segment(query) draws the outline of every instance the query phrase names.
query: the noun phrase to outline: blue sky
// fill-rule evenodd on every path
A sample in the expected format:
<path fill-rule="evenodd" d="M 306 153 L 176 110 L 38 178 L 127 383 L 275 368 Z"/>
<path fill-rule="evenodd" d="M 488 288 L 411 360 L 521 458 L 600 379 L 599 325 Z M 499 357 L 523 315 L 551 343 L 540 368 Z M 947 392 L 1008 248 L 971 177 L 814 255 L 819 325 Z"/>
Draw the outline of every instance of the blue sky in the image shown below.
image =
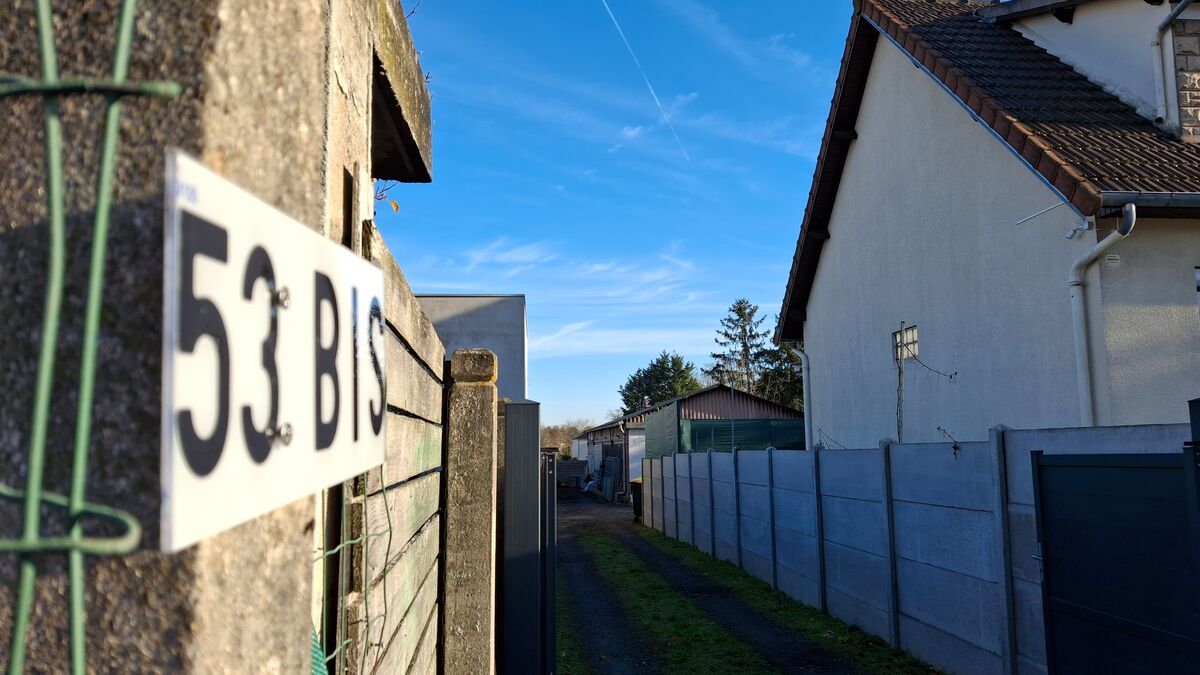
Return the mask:
<path fill-rule="evenodd" d="M 416 293 L 523 293 L 527 296 L 531 398 L 541 401 L 544 424 L 579 417 L 599 420 L 619 405 L 617 387 L 662 349 L 679 351 L 701 367 L 707 361 L 718 320 L 736 297 L 749 297 L 772 319 L 779 309 L 851 13 L 851 2 L 668 0 L 607 0 L 660 102 L 661 110 L 600 0 L 574 0 L 551 3 L 501 3 L 478 0 L 424 0 L 408 21 L 432 92 L 434 183 L 398 186 L 390 192 L 401 209 L 377 208 L 379 227 Z"/>

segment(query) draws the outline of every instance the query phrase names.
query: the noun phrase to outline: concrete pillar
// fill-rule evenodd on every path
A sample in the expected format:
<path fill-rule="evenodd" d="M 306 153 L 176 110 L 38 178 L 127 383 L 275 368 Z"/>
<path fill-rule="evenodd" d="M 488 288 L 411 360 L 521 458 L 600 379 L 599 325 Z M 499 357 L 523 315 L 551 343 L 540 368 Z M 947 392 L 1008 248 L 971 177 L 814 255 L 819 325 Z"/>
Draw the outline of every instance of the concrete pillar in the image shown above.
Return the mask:
<path fill-rule="evenodd" d="M 710 548 L 709 552 L 712 557 L 717 557 L 716 544 L 715 517 L 715 510 L 713 480 L 713 449 L 710 447 L 707 451 L 707 486 L 708 490 L 709 520 Z"/>
<path fill-rule="evenodd" d="M 742 547 L 740 513 L 740 475 L 738 457 L 740 451 L 734 446 L 731 450 L 732 454 L 733 474 L 734 502 L 734 510 L 736 553 L 737 565 L 739 569 L 744 569 L 742 565 Z"/>
<path fill-rule="evenodd" d="M 446 433 L 444 528 L 444 621 L 442 638 L 444 663 L 456 671 L 478 673 L 495 672 L 495 598 L 497 422 L 497 359 L 492 352 L 482 349 L 459 349 L 451 357 L 451 378 Z"/>
<path fill-rule="evenodd" d="M 812 447 L 811 465 L 815 507 L 815 528 L 817 553 L 819 597 L 818 609 L 824 612 L 828 611 L 825 562 L 825 547 L 820 466 L 820 456 L 821 450 L 817 447 Z"/>

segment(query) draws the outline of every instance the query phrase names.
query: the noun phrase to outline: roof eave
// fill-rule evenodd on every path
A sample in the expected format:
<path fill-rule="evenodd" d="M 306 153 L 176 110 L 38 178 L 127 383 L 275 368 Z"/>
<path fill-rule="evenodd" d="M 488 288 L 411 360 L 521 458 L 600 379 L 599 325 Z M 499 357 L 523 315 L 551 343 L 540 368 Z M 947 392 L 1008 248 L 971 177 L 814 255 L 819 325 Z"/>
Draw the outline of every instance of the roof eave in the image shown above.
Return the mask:
<path fill-rule="evenodd" d="M 845 159 L 855 135 L 841 132 L 852 131 L 856 122 L 862 96 L 862 91 L 854 91 L 854 85 L 846 85 L 849 75 L 865 78 L 870 65 L 879 33 L 869 22 L 864 21 L 861 11 L 856 11 L 852 19 L 818 157 L 808 200 L 789 275 L 778 323 L 772 340 L 777 344 L 802 340 L 807 296 L 824 241 L 828 239 L 828 218 L 840 181 Z M 802 298 L 793 294 L 802 276 L 805 288 Z M 843 101 L 843 97 L 849 91 L 851 100 Z"/>
<path fill-rule="evenodd" d="M 1048 13 L 1061 9 L 1071 8 L 1092 1 L 1090 0 L 1011 0 L 977 9 L 977 15 L 983 18 L 998 21 L 1013 21 L 1025 17 Z"/>
<path fill-rule="evenodd" d="M 1200 193 L 1192 192 L 1138 192 L 1108 191 L 1101 194 L 1103 207 L 1119 207 L 1131 203 L 1137 206 L 1149 208 L 1200 209 Z"/>

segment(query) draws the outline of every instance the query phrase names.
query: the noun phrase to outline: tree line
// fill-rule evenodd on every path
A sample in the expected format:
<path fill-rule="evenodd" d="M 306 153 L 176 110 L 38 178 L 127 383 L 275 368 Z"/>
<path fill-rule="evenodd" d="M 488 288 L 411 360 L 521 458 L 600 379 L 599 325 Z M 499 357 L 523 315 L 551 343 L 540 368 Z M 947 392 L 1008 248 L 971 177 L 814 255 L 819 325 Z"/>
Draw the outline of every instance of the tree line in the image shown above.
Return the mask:
<path fill-rule="evenodd" d="M 762 328 L 767 316 L 759 316 L 759 307 L 742 297 L 734 301 L 716 331 L 714 341 L 718 349 L 710 354 L 710 362 L 698 371 L 695 365 L 677 353 L 665 350 L 644 367 L 632 374 L 618 390 L 622 403 L 621 414 L 626 415 L 656 403 L 689 394 L 714 384 L 724 384 L 797 410 L 803 410 L 802 390 L 798 356 L 786 346 L 772 344 L 769 330 Z"/>

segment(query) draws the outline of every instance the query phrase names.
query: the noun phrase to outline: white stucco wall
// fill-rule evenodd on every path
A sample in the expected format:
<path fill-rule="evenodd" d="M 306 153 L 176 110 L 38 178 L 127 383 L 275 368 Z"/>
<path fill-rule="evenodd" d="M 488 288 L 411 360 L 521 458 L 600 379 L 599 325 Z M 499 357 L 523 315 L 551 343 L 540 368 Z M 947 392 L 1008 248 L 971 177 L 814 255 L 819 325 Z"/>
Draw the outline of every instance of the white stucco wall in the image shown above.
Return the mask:
<path fill-rule="evenodd" d="M 897 374 L 891 353 L 891 335 L 902 321 L 918 326 L 920 358 L 931 367 L 958 374 L 951 383 L 909 361 L 905 367 L 904 442 L 946 440 L 936 429 L 940 425 L 959 440 L 982 440 L 993 424 L 1032 428 L 1075 426 L 1079 421 L 1067 276 L 1071 263 L 1096 243 L 1094 231 L 1067 241 L 1064 235 L 1080 217 L 1065 205 L 1018 226 L 1014 223 L 1058 201 L 1058 197 L 986 130 L 892 44 L 880 38 L 856 129 L 859 135 L 849 155 L 807 311 L 804 342 L 812 360 L 811 416 L 817 443 L 825 436 L 827 446 L 869 447 L 896 435 Z M 1101 324 L 1097 294 L 1091 294 L 1092 319 Z M 1094 267 L 1088 276 L 1094 286 L 1100 276 Z"/>
<path fill-rule="evenodd" d="M 1104 307 L 1103 347 L 1106 351 L 1107 371 L 1097 378 L 1098 388 L 1106 388 L 1106 396 L 1098 397 L 1098 422 L 1109 425 L 1187 422 L 1186 401 L 1200 396 L 1200 309 L 1197 305 L 1195 267 L 1200 265 L 1200 221 L 1141 219 L 1131 235 L 1108 251 L 1119 258 L 1117 265 L 1100 260 L 1100 292 Z"/>
<path fill-rule="evenodd" d="M 1156 27 L 1171 11 L 1169 3 L 1155 6 L 1140 0 L 1097 0 L 1077 7 L 1071 24 L 1061 22 L 1049 13 L 1030 17 L 1014 22 L 1013 26 L 1029 39 L 1136 108 L 1146 118 L 1154 118 L 1157 96 L 1155 83 L 1152 44 Z M 1175 92 L 1172 33 L 1169 29 L 1163 39 L 1164 74 L 1167 94 L 1167 121 L 1173 128 L 1179 124 Z M 1181 18 L 1193 19 L 1200 18 L 1200 7 L 1186 9 Z"/>

